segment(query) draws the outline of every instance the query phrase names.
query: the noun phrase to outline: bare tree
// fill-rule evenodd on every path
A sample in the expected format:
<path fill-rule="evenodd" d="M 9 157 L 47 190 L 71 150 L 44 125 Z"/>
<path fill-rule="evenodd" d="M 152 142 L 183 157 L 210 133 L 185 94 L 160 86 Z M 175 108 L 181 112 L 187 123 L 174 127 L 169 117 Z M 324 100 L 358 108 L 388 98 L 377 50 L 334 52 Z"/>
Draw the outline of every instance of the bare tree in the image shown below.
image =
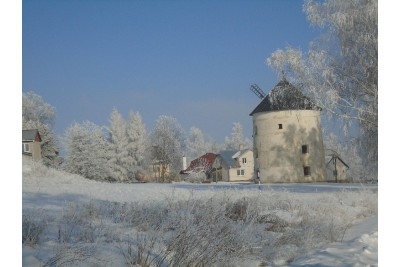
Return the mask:
<path fill-rule="evenodd" d="M 153 159 L 159 163 L 161 167 L 161 182 L 165 182 L 168 167 L 172 171 L 178 172 L 181 165 L 181 160 L 183 148 L 184 140 L 184 130 L 175 118 L 165 115 L 161 115 L 156 122 L 156 125 L 153 131 L 152 135 L 153 155 Z"/>
<path fill-rule="evenodd" d="M 360 141 L 365 150 L 363 154 L 369 166 L 373 165 L 377 171 L 378 143 L 378 7 L 378 0 L 327 0 L 323 2 L 305 1 L 304 8 L 311 25 L 326 29 L 326 33 L 312 43 L 308 52 L 304 53 L 298 49 L 288 48 L 284 51 L 280 49 L 276 51 L 267 59 L 267 63 L 279 72 L 283 72 L 286 77 L 299 85 L 303 92 L 314 100 L 316 104 L 331 114 L 344 120 L 344 132 L 356 121 L 361 130 Z"/>

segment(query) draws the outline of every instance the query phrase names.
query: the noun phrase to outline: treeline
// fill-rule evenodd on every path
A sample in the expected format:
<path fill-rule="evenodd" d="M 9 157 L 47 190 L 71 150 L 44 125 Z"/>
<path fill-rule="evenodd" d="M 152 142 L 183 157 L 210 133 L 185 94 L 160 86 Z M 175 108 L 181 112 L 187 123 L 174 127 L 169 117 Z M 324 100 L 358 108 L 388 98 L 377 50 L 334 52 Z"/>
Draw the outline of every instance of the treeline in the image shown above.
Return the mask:
<path fill-rule="evenodd" d="M 128 118 L 124 119 L 117 109 L 113 109 L 109 117 L 109 126 L 99 125 L 89 121 L 75 122 L 67 129 L 61 137 L 57 137 L 52 130 L 55 120 L 55 108 L 44 102 L 42 98 L 33 92 L 23 93 L 23 129 L 30 129 L 37 128 L 42 136 L 42 153 L 43 163 L 47 166 L 60 168 L 71 173 L 78 174 L 90 179 L 107 181 L 131 182 L 145 180 L 161 182 L 166 182 L 179 179 L 178 173 L 182 168 L 182 156 L 187 156 L 188 162 L 208 152 L 216 153 L 226 149 L 237 149 L 241 143 L 246 147 L 252 147 L 252 143 L 248 138 L 244 138 L 241 124 L 236 121 L 233 125 L 231 137 L 226 137 L 224 144 L 218 144 L 198 128 L 192 127 L 187 134 L 175 117 L 160 115 L 156 122 L 154 129 L 148 130 L 139 112 L 130 112 Z M 58 156 L 58 152 L 62 147 L 66 155 L 62 158 Z M 157 173 L 154 173 L 154 168 L 157 168 Z"/>

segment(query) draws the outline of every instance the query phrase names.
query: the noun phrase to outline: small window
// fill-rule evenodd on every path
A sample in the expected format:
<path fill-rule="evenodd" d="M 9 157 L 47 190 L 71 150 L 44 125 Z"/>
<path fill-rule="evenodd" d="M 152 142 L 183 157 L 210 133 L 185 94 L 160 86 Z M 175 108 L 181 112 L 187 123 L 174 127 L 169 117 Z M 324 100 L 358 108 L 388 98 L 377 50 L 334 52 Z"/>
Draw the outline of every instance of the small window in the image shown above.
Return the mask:
<path fill-rule="evenodd" d="M 283 129 L 283 128 L 282 124 L 278 124 L 278 129 Z"/>
<path fill-rule="evenodd" d="M 29 144 L 25 143 L 23 145 L 23 152 L 30 152 Z"/>
<path fill-rule="evenodd" d="M 309 152 L 308 149 L 308 145 L 302 145 L 302 154 L 307 154 Z"/>
<path fill-rule="evenodd" d="M 307 166 L 303 168 L 304 170 L 304 176 L 310 176 L 311 175 L 311 171 L 309 166 Z"/>
<path fill-rule="evenodd" d="M 247 158 L 242 158 L 242 162 L 243 164 L 247 164 Z"/>
<path fill-rule="evenodd" d="M 257 126 L 254 126 L 254 135 L 257 135 Z"/>
<path fill-rule="evenodd" d="M 258 158 L 258 149 L 256 148 L 254 148 L 254 154 L 255 158 Z"/>

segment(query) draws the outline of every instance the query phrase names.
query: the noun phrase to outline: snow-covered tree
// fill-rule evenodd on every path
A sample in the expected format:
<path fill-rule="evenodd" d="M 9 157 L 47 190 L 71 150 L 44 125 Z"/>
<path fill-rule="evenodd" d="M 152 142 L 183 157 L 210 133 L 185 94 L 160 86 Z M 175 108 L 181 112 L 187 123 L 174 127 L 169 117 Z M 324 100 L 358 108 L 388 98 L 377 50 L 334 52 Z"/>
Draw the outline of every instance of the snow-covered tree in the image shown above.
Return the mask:
<path fill-rule="evenodd" d="M 328 136 L 324 136 L 324 145 L 326 149 L 330 149 L 338 153 L 338 154 L 345 162 L 349 167 L 346 174 L 349 179 L 355 181 L 364 179 L 369 176 L 367 172 L 369 171 L 363 167 L 362 161 L 359 150 L 361 149 L 360 144 L 357 140 L 352 139 L 344 141 L 339 139 L 335 134 L 329 132 Z"/>
<path fill-rule="evenodd" d="M 377 170 L 378 144 L 378 9 L 378 0 L 327 0 L 322 2 L 318 1 L 305 1 L 304 8 L 311 25 L 323 28 L 327 32 L 312 43 L 307 53 L 291 48 L 276 51 L 267 59 L 267 63 L 279 72 L 284 72 L 284 75 L 302 88 L 304 93 L 314 100 L 316 104 L 333 115 L 344 119 L 344 131 L 354 122 L 361 128 L 360 141 L 365 150 L 363 154 L 368 161 L 365 165 L 372 166 Z"/>
<path fill-rule="evenodd" d="M 240 149 L 241 145 L 244 148 L 249 148 L 253 147 L 251 142 L 247 137 L 244 141 L 243 133 L 243 129 L 242 126 L 239 122 L 235 122 L 234 121 L 232 130 L 231 137 L 225 137 L 225 149 L 228 150 L 236 150 Z"/>
<path fill-rule="evenodd" d="M 110 145 L 112 149 L 112 152 L 110 161 L 110 165 L 112 169 L 112 175 L 116 181 L 124 181 L 128 179 L 128 165 L 130 165 L 130 158 L 128 154 L 128 140 L 126 122 L 118 111 L 114 108 L 110 116 L 109 137 Z"/>
<path fill-rule="evenodd" d="M 161 115 L 157 120 L 152 135 L 153 155 L 153 159 L 157 161 L 161 164 L 161 182 L 165 181 L 167 169 L 169 165 L 171 171 L 176 172 L 180 170 L 181 166 L 181 158 L 183 154 L 184 138 L 184 131 L 182 127 L 175 118 L 165 115 Z"/>
<path fill-rule="evenodd" d="M 22 94 L 22 115 L 23 121 L 27 122 L 32 121 L 47 125 L 50 127 L 54 127 L 56 113 L 55 112 L 55 108 L 43 100 L 42 97 L 31 91 Z"/>
<path fill-rule="evenodd" d="M 109 166 L 110 152 L 109 142 L 106 139 L 103 128 L 89 121 L 86 121 L 81 124 L 75 123 L 68 128 L 65 133 L 64 142 L 66 156 L 65 165 L 64 167 L 67 172 L 78 174 L 90 179 L 101 180 L 109 180 L 111 176 L 111 171 Z"/>
<path fill-rule="evenodd" d="M 207 141 L 205 136 L 202 131 L 198 128 L 194 127 L 191 127 L 187 138 L 185 141 L 186 152 L 186 156 L 190 159 L 195 159 L 208 152 L 211 152 L 211 143 Z"/>
<path fill-rule="evenodd" d="M 146 128 L 142 120 L 141 115 L 137 112 L 130 112 L 128 121 L 127 126 L 127 130 L 128 144 L 127 149 L 129 161 L 126 167 L 128 172 L 128 179 L 134 179 L 137 172 L 143 171 L 145 167 L 145 163 L 149 156 L 148 149 L 149 145 L 147 133 Z"/>
<path fill-rule="evenodd" d="M 43 100 L 42 97 L 33 92 L 22 93 L 22 129 L 26 130 L 33 129 L 38 129 L 42 139 L 41 148 L 42 161 L 44 165 L 48 166 L 57 167 L 61 162 L 61 158 L 58 157 L 59 148 L 56 143 L 57 139 L 52 129 L 54 125 L 56 113 L 55 112 L 55 108 Z"/>

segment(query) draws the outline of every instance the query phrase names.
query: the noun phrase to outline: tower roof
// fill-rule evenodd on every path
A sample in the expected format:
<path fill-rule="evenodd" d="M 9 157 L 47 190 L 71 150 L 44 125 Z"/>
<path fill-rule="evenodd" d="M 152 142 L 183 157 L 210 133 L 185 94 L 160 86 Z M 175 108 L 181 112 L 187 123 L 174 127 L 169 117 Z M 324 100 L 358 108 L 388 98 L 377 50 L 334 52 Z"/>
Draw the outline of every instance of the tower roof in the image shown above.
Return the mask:
<path fill-rule="evenodd" d="M 307 97 L 297 88 L 290 83 L 283 77 L 281 81 L 268 93 L 254 110 L 250 114 L 251 117 L 255 113 L 272 111 L 289 110 L 320 110 L 320 108 L 318 107 Z"/>

